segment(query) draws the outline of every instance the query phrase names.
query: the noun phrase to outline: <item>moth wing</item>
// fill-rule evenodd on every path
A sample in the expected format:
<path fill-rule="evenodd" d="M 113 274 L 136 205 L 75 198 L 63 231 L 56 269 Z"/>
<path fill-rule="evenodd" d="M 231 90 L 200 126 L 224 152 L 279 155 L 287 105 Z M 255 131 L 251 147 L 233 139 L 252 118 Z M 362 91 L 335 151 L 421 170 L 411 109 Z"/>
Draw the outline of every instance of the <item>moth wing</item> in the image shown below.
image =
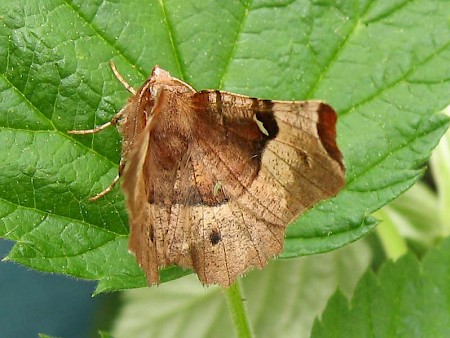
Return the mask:
<path fill-rule="evenodd" d="M 145 272 L 148 280 L 149 284 L 159 284 L 158 256 L 157 245 L 155 238 L 155 215 L 151 204 L 148 203 L 148 192 L 146 188 L 146 180 L 144 166 L 146 157 L 149 149 L 151 125 L 149 123 L 137 140 L 136 145 L 130 153 L 129 161 L 127 161 L 127 166 L 123 176 L 124 176 L 122 187 L 127 197 L 126 201 L 129 217 L 130 229 L 129 250 L 134 253 L 139 264 Z"/>
<path fill-rule="evenodd" d="M 191 113 L 196 115 L 198 122 L 187 147 L 173 168 L 164 172 L 156 164 L 155 147 L 150 138 L 151 127 L 147 125 L 130 157 L 123 186 L 126 193 L 131 225 L 130 248 L 135 253 L 151 284 L 159 282 L 158 267 L 173 264 L 194 268 L 203 283 L 227 286 L 251 267 L 263 267 L 269 258 L 282 252 L 285 226 L 302 212 L 320 200 L 335 195 L 344 183 L 344 170 L 335 139 L 336 114 L 329 106 L 317 101 L 293 102 L 260 100 L 220 91 L 204 91 L 193 95 Z"/>
<path fill-rule="evenodd" d="M 224 198 L 216 203 L 198 205 L 192 208 L 193 238 L 198 240 L 192 243 L 193 256 L 200 258 L 193 260 L 194 267 L 203 283 L 217 283 L 228 287 L 236 277 L 244 273 L 252 266 L 263 267 L 269 258 L 282 252 L 285 226 L 301 213 L 319 201 L 335 195 L 344 185 L 344 168 L 336 141 L 335 125 L 337 116 L 332 108 L 319 101 L 298 101 L 290 102 L 261 100 L 220 91 L 203 91 L 196 94 L 193 101 L 194 109 L 203 121 L 195 130 L 195 149 L 191 155 L 194 171 L 206 177 L 201 180 L 210 186 L 210 191 L 202 189 L 202 199 L 210 201 L 217 184 Z"/>

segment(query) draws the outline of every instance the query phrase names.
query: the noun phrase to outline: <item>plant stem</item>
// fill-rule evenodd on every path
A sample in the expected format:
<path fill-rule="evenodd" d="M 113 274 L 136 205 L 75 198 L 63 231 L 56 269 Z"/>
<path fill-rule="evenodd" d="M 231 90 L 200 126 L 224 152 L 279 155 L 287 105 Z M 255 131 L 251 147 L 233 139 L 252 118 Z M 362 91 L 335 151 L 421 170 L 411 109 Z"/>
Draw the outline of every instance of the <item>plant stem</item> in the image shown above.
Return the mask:
<path fill-rule="evenodd" d="M 242 338 L 251 338 L 252 335 L 246 310 L 244 306 L 242 294 L 238 279 L 229 288 L 225 289 L 224 288 L 233 323 L 234 324 L 237 337 Z"/>

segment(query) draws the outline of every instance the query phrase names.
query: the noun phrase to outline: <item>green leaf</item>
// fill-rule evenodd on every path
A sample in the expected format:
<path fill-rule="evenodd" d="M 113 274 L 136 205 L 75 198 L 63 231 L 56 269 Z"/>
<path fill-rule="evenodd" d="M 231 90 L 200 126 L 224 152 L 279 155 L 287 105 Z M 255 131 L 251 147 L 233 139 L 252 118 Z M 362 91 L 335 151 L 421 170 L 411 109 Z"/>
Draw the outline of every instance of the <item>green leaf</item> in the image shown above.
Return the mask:
<path fill-rule="evenodd" d="M 332 297 L 322 317 L 321 322 L 316 321 L 313 330 L 312 337 L 342 337 L 351 338 L 376 337 L 381 338 L 386 337 L 448 337 L 450 333 L 450 290 L 448 282 L 450 278 L 450 238 L 439 247 L 432 249 L 421 264 L 411 253 L 405 256 L 395 263 L 389 262 L 380 270 L 377 276 L 370 272 L 366 273 L 358 284 L 351 303 L 339 291 Z"/>
<path fill-rule="evenodd" d="M 241 281 L 248 317 L 255 337 L 309 337 L 315 317 L 323 311 L 329 298 L 339 286 L 350 297 L 357 282 L 371 262 L 370 248 L 363 240 L 348 246 L 327 254 L 304 257 L 297 259 L 272 261 L 265 269 L 252 271 Z M 235 333 L 224 295 L 224 290 L 218 287 L 203 288 L 195 276 L 191 275 L 162 285 L 157 288 L 146 288 L 125 291 L 121 294 L 123 305 L 111 331 L 114 337 L 217 337 L 234 337 Z"/>
<path fill-rule="evenodd" d="M 354 1 L 350 2 L 297 0 L 281 1 L 270 0 L 248 1 L 145 1 L 96 2 L 45 0 L 5 0 L 0 2 L 0 144 L 0 236 L 17 242 L 7 258 L 38 270 L 63 273 L 76 277 L 100 280 L 98 292 L 146 285 L 145 278 L 127 249 L 127 216 L 120 190 L 116 189 L 102 200 L 92 203 L 87 198 L 104 189 L 117 174 L 120 151 L 120 137 L 113 127 L 97 135 L 69 136 L 66 130 L 91 128 L 109 120 L 124 104 L 128 95 L 109 69 L 108 62 L 112 59 L 128 82 L 137 88 L 145 79 L 157 63 L 199 89 L 214 88 L 270 99 L 320 99 L 328 102 L 339 112 L 338 141 L 343 152 L 347 171 L 347 186 L 335 199 L 323 202 L 288 227 L 283 257 L 295 257 L 332 250 L 362 237 L 374 227 L 375 221 L 369 215 L 410 187 L 422 173 L 422 165 L 448 126 L 448 118 L 438 114 L 449 102 L 450 35 L 445 1 Z M 189 273 L 177 267 L 162 271 L 164 281 Z"/>

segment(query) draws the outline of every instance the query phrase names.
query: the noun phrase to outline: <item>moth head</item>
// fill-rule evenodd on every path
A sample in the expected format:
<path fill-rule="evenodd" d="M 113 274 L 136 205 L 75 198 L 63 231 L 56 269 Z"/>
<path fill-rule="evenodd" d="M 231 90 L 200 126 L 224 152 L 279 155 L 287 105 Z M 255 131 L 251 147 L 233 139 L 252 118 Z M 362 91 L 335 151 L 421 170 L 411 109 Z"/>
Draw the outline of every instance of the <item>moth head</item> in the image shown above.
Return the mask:
<path fill-rule="evenodd" d="M 158 81 L 163 82 L 169 82 L 174 79 L 170 74 L 168 71 L 166 71 L 157 65 L 153 68 L 151 76 L 151 80 L 154 82 Z"/>
<path fill-rule="evenodd" d="M 149 90 L 152 96 L 156 97 L 159 91 L 166 89 L 171 91 L 175 91 L 180 93 L 185 92 L 191 92 L 195 90 L 190 86 L 184 82 L 176 78 L 171 76 L 169 72 L 163 69 L 157 65 L 153 68 L 149 82 Z"/>

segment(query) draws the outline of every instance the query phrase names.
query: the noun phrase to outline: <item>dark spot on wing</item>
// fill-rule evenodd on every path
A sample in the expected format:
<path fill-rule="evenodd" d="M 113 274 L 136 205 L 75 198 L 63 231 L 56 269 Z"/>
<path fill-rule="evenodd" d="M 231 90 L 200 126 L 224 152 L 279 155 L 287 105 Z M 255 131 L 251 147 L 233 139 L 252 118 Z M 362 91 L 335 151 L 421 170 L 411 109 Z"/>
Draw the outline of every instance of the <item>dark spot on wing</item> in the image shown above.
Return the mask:
<path fill-rule="evenodd" d="M 320 140 L 322 144 L 330 156 L 343 168 L 342 155 L 336 144 L 336 127 L 337 115 L 335 111 L 328 105 L 324 103 L 321 103 L 318 110 L 319 118 L 317 125 L 317 129 Z"/>
<path fill-rule="evenodd" d="M 220 232 L 214 229 L 210 234 L 209 237 L 210 241 L 212 245 L 217 245 L 222 239 Z"/>
<path fill-rule="evenodd" d="M 152 226 L 150 229 L 150 240 L 153 244 L 154 240 L 154 234 L 155 236 L 154 232 L 154 228 Z"/>

